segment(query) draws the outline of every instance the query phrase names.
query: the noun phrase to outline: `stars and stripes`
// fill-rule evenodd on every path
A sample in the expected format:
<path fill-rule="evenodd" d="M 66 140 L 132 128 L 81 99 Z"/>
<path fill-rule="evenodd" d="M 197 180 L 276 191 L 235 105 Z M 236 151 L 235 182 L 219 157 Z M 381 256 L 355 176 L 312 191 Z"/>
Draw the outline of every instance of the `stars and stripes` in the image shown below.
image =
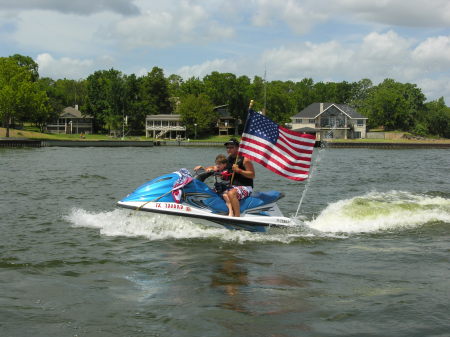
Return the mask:
<path fill-rule="evenodd" d="M 250 109 L 247 119 L 246 125 L 239 148 L 239 155 L 246 157 L 260 164 L 270 170 L 289 179 L 296 180 L 304 180 L 308 178 L 312 155 L 315 142 L 315 136 L 307 134 L 298 133 L 280 126 L 268 118 Z"/>
<path fill-rule="evenodd" d="M 185 168 L 183 168 L 178 171 L 174 172 L 179 175 L 179 178 L 175 182 L 172 189 L 172 194 L 173 198 L 176 203 L 180 203 L 181 202 L 182 194 L 182 188 L 188 184 L 193 180 L 193 178 L 189 171 Z"/>

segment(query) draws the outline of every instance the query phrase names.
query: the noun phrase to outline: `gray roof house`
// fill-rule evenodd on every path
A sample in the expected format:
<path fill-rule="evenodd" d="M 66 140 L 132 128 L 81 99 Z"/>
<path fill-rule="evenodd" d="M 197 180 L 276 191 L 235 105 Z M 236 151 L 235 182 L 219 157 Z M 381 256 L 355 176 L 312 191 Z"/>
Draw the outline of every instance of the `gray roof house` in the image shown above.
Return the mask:
<path fill-rule="evenodd" d="M 363 116 L 353 108 L 346 104 L 326 103 L 312 103 L 297 114 L 291 117 L 291 128 L 295 131 L 310 133 L 316 133 L 317 139 L 334 138 L 341 138 L 345 139 L 354 138 L 366 138 L 366 130 L 367 118 Z"/>
<path fill-rule="evenodd" d="M 78 109 L 78 104 L 73 107 L 70 106 L 63 109 L 58 118 L 53 124 L 49 124 L 46 126 L 47 132 L 52 133 L 77 134 L 80 133 L 85 133 L 85 134 L 93 132 L 93 117 L 89 115 L 83 115 Z"/>

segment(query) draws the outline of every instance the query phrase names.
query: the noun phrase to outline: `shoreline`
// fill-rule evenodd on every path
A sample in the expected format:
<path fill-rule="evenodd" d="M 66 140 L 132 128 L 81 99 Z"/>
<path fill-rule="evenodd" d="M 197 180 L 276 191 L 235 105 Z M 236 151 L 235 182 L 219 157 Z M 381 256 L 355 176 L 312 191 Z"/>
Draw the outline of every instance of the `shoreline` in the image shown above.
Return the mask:
<path fill-rule="evenodd" d="M 42 139 L 44 140 L 25 138 L 11 138 L 0 138 L 0 147 L 8 147 L 12 148 L 23 147 L 142 147 L 165 146 L 200 147 L 223 147 L 223 142 L 179 141 L 140 141 L 118 140 L 54 140 Z M 324 146 L 330 148 L 376 148 L 380 149 L 409 148 L 450 148 L 450 141 L 435 141 L 425 140 L 421 141 L 415 140 L 414 141 L 390 142 L 389 141 L 377 142 L 349 141 L 327 142 Z M 316 141 L 315 147 L 322 147 L 322 142 Z"/>

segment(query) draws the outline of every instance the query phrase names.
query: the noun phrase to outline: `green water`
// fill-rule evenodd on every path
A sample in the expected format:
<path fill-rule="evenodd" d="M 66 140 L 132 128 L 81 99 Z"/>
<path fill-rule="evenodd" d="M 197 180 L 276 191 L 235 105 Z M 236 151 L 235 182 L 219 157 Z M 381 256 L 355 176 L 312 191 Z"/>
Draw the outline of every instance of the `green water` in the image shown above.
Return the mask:
<path fill-rule="evenodd" d="M 285 180 L 257 165 L 256 189 L 278 189 L 287 195 L 279 203 L 286 216 L 294 215 L 303 190 L 307 188 L 298 219 L 293 219 L 293 227 L 264 234 L 237 232 L 202 226 L 190 220 L 146 214 L 115 208 L 115 202 L 149 179 L 180 168 L 211 163 L 222 148 L 188 148 L 157 147 L 153 148 L 72 148 L 0 149 L 0 336 L 448 336 L 450 332 L 449 314 L 450 310 L 450 150 L 327 149 L 315 152 L 315 167 L 309 184 Z"/>

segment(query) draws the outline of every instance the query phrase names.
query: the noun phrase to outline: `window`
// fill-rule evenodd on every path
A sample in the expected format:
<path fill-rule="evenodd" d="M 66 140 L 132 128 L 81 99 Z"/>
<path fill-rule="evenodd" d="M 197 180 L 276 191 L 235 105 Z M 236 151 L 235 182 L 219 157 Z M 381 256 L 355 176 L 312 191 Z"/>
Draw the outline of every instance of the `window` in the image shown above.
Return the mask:
<path fill-rule="evenodd" d="M 311 124 L 315 124 L 315 119 L 310 119 L 307 121 Z"/>
<path fill-rule="evenodd" d="M 357 119 L 357 126 L 364 126 L 364 120 L 362 119 Z"/>
<path fill-rule="evenodd" d="M 337 128 L 335 127 L 341 128 L 345 126 L 345 117 L 341 112 L 336 109 L 328 109 L 321 115 L 320 120 L 320 126 L 324 128 Z"/>

